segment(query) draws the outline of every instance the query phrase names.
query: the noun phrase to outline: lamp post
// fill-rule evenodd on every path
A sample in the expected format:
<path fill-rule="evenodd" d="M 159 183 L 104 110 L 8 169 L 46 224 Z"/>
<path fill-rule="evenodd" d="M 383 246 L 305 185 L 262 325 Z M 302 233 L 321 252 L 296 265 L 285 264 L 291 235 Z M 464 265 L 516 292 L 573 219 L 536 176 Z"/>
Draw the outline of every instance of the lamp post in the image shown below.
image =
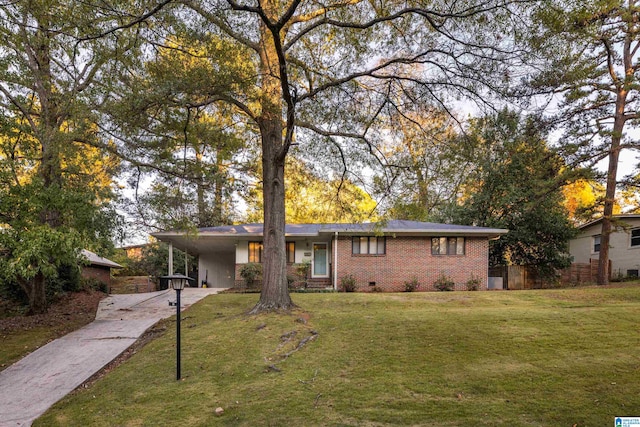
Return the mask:
<path fill-rule="evenodd" d="M 176 291 L 176 301 L 177 313 L 176 317 L 177 333 L 177 343 L 176 347 L 177 351 L 176 353 L 177 361 L 176 380 L 181 380 L 181 340 L 180 331 L 181 329 L 180 324 L 181 316 L 180 311 L 181 307 L 180 298 L 181 292 L 190 278 L 180 274 L 173 275 L 165 276 L 163 278 L 168 280 L 169 286 Z"/>

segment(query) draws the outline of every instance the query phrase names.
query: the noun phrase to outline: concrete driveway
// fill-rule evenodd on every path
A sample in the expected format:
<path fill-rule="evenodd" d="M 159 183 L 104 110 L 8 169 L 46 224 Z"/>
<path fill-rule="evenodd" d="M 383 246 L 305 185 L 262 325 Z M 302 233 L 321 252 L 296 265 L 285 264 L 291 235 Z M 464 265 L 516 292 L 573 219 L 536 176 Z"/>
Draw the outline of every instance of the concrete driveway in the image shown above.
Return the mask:
<path fill-rule="evenodd" d="M 80 385 L 130 346 L 148 329 L 161 319 L 169 317 L 176 313 L 176 307 L 168 304 L 168 300 L 175 301 L 175 290 L 167 290 L 151 293 L 124 295 L 112 295 L 101 301 L 97 312 L 95 321 L 80 329 L 53 341 L 33 352 L 0 373 L 0 427 L 28 426 L 56 402 Z M 208 295 L 216 293 L 224 289 L 210 288 L 186 288 L 181 295 L 181 305 L 183 310 Z"/>

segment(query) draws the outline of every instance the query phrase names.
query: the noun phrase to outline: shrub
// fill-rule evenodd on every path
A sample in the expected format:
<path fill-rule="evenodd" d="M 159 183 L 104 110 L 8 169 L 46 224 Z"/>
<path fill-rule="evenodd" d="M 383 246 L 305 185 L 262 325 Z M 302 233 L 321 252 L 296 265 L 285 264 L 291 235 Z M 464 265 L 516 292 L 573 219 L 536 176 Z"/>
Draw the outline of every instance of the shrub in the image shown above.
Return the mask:
<path fill-rule="evenodd" d="M 404 282 L 405 292 L 414 292 L 419 286 L 420 285 L 417 278 L 414 277 L 412 280 Z"/>
<path fill-rule="evenodd" d="M 379 293 L 383 292 L 383 289 L 381 287 L 375 286 L 372 289 L 371 287 L 371 292 Z"/>
<path fill-rule="evenodd" d="M 245 286 L 249 287 L 253 286 L 255 282 L 262 274 L 262 265 L 258 263 L 247 263 L 242 266 L 239 273 L 245 282 Z"/>
<path fill-rule="evenodd" d="M 109 292 L 108 285 L 104 282 L 96 278 L 91 277 L 87 278 L 84 277 L 80 279 L 81 288 L 86 291 L 91 290 L 96 290 L 102 292 L 107 293 Z"/>
<path fill-rule="evenodd" d="M 356 281 L 353 275 L 349 274 L 349 275 L 344 276 L 341 278 L 340 289 L 344 292 L 353 292 L 357 289 Z"/>
<path fill-rule="evenodd" d="M 304 279 L 302 280 L 306 280 L 308 279 L 311 268 L 311 262 L 310 260 L 306 260 L 301 263 L 296 264 L 295 266 L 296 272 Z"/>
<path fill-rule="evenodd" d="M 297 290 L 305 287 L 305 282 L 299 280 L 299 276 L 291 275 L 287 275 L 287 279 L 288 289 L 291 290 Z"/>
<path fill-rule="evenodd" d="M 469 280 L 467 280 L 466 285 L 468 291 L 478 291 L 480 287 L 481 283 L 481 279 L 479 277 L 475 276 L 472 274 Z"/>
<path fill-rule="evenodd" d="M 443 273 L 442 273 L 438 279 L 434 282 L 434 288 L 439 291 L 453 291 L 455 287 L 455 285 L 454 281 Z"/>

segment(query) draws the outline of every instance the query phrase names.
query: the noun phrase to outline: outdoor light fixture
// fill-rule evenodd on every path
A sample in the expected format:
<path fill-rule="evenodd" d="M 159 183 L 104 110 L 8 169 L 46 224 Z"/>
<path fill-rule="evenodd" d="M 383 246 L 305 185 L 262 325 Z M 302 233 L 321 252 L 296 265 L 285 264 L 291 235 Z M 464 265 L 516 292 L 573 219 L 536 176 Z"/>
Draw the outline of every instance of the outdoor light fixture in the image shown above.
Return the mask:
<path fill-rule="evenodd" d="M 180 297 L 181 292 L 191 278 L 178 274 L 175 275 L 165 276 L 161 278 L 167 280 L 170 287 L 176 291 L 176 301 L 177 313 L 176 317 L 177 333 L 177 343 L 176 348 L 177 364 L 176 379 L 181 380 L 181 352 L 180 321 L 181 316 L 180 311 L 181 308 Z"/>

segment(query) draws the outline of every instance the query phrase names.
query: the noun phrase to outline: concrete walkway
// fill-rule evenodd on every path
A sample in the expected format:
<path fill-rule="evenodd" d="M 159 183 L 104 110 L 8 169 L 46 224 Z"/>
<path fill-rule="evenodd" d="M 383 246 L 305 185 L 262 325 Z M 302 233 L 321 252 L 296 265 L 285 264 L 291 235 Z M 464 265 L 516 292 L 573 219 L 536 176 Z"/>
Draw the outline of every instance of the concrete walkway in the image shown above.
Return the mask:
<path fill-rule="evenodd" d="M 111 295 L 100 302 L 95 321 L 76 331 L 53 341 L 33 352 L 0 373 L 0 427 L 28 426 L 52 405 L 84 382 L 129 347 L 148 329 L 161 319 L 169 317 L 176 313 L 176 307 L 168 304 L 168 300 L 175 301 L 175 290 L 167 290 L 151 293 L 124 295 Z M 181 305 L 183 310 L 208 295 L 217 293 L 223 289 L 209 288 L 186 288 L 181 294 Z"/>

